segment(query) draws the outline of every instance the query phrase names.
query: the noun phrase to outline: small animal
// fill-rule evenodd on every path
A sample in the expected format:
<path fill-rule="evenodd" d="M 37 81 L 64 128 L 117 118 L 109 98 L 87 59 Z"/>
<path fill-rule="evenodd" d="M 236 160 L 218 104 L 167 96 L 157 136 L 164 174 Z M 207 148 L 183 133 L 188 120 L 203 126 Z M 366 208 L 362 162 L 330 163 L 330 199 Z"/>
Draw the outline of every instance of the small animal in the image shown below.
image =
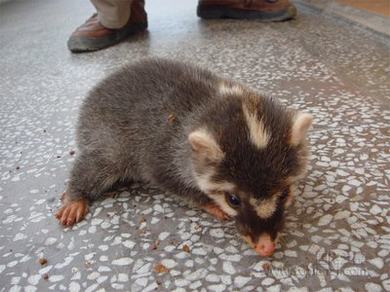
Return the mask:
<path fill-rule="evenodd" d="M 208 71 L 195 66 L 164 59 L 148 59 L 124 67 L 101 82 L 94 88 L 83 102 L 79 117 L 76 136 L 79 152 L 72 169 L 68 186 L 56 216 L 63 225 L 72 225 L 83 219 L 87 212 L 89 203 L 100 197 L 115 184 L 126 181 L 144 181 L 190 201 L 219 219 L 234 219 L 240 235 L 260 256 L 269 256 L 273 254 L 279 232 L 282 228 L 286 209 L 291 202 L 292 194 L 299 180 L 304 176 L 308 157 L 306 134 L 313 120 L 310 114 L 288 109 L 273 98 L 268 98 L 239 83 L 219 77 Z"/>

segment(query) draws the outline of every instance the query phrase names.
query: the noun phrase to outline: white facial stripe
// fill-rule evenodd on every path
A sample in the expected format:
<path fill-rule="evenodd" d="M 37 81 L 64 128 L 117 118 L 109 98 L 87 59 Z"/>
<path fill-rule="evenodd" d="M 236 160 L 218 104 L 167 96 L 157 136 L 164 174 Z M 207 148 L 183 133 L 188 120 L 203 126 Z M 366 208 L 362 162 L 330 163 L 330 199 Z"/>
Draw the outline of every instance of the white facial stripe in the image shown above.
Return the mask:
<path fill-rule="evenodd" d="M 227 214 L 232 217 L 237 215 L 237 211 L 228 205 L 223 194 L 217 194 L 214 192 L 232 192 L 234 189 L 234 185 L 228 182 L 218 182 L 210 181 L 214 173 L 210 171 L 200 175 L 195 175 L 195 178 L 200 189 L 203 192 L 209 197 L 214 200 L 223 211 Z"/>
<path fill-rule="evenodd" d="M 233 208 L 229 206 L 225 199 L 225 196 L 222 194 L 208 194 L 209 197 L 213 199 L 224 212 L 230 216 L 233 217 L 237 215 L 237 211 L 233 209 Z"/>
<path fill-rule="evenodd" d="M 214 174 L 210 171 L 209 171 L 200 175 L 196 173 L 194 173 L 194 176 L 197 183 L 201 191 L 205 193 L 208 193 L 211 185 L 210 180 L 213 175 Z"/>
<path fill-rule="evenodd" d="M 255 113 L 251 113 L 248 108 L 244 105 L 243 106 L 243 112 L 249 129 L 250 137 L 251 142 L 259 148 L 262 148 L 266 147 L 269 141 L 269 136 L 266 130 L 265 131 L 264 123 L 260 120 L 258 118 L 256 114 Z"/>
<path fill-rule="evenodd" d="M 195 178 L 200 189 L 202 191 L 207 194 L 213 192 L 232 192 L 234 189 L 234 185 L 228 182 L 216 182 L 211 180 L 211 179 L 214 174 L 210 169 L 209 171 L 204 173 L 200 175 L 195 173 Z"/>
<path fill-rule="evenodd" d="M 228 192 L 233 192 L 233 191 L 235 187 L 234 185 L 228 182 L 210 182 L 209 186 L 211 191 Z"/>
<path fill-rule="evenodd" d="M 241 86 L 237 84 L 231 84 L 227 82 L 224 81 L 219 84 L 219 91 L 221 95 L 242 95 L 244 91 L 243 90 L 242 86 Z"/>
<path fill-rule="evenodd" d="M 201 175 L 195 175 L 195 178 L 200 189 L 203 192 L 209 197 L 214 200 L 223 211 L 227 214 L 232 217 L 237 215 L 237 211 L 230 207 L 227 203 L 223 194 L 217 194 L 214 192 L 232 192 L 234 189 L 234 185 L 228 182 L 218 182 L 210 181 L 214 173 L 211 170 Z"/>
<path fill-rule="evenodd" d="M 260 218 L 265 219 L 270 218 L 275 211 L 277 206 L 278 195 L 273 195 L 270 199 L 262 200 L 258 200 L 251 198 L 250 201 L 251 204 L 254 208 L 257 214 Z"/>

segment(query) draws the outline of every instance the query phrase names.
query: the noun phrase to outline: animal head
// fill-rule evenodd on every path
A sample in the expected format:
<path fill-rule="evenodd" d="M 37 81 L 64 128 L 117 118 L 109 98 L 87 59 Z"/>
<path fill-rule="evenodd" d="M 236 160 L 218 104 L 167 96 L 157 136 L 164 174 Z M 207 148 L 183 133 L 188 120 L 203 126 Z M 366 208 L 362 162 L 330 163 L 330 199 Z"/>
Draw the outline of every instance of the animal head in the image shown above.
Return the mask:
<path fill-rule="evenodd" d="M 291 202 L 292 194 L 297 182 L 305 173 L 308 154 L 308 149 L 306 141 L 306 134 L 312 123 L 312 118 L 310 114 L 289 110 L 275 100 L 263 97 L 236 85 L 228 90 L 222 90 L 214 105 L 209 107 L 199 123 L 187 137 L 192 150 L 192 157 L 193 173 L 199 188 L 208 196 L 215 201 L 223 211 L 235 219 L 237 227 L 242 237 L 262 256 L 269 256 L 274 252 L 278 233 L 282 229 L 285 210 Z"/>

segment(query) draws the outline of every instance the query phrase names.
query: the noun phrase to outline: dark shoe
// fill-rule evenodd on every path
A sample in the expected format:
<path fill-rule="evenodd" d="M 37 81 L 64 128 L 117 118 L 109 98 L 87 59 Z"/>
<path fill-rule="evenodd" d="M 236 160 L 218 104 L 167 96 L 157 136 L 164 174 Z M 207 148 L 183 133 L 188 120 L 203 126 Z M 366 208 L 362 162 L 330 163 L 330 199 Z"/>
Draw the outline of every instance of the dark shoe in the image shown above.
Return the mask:
<path fill-rule="evenodd" d="M 138 0 L 132 2 L 130 19 L 124 27 L 119 29 L 110 29 L 103 26 L 98 20 L 97 14 L 95 14 L 91 17 L 82 25 L 75 30 L 70 37 L 67 44 L 70 51 L 74 53 L 88 52 L 102 49 L 118 43 L 128 37 L 138 32 L 143 31 L 147 28 L 147 15 L 144 9 L 144 1 L 136 1 Z"/>
<path fill-rule="evenodd" d="M 197 11 L 197 15 L 202 18 L 207 19 L 229 18 L 240 19 L 258 19 L 264 21 L 282 21 L 294 18 L 297 12 L 295 6 L 287 0 L 199 0 Z"/>

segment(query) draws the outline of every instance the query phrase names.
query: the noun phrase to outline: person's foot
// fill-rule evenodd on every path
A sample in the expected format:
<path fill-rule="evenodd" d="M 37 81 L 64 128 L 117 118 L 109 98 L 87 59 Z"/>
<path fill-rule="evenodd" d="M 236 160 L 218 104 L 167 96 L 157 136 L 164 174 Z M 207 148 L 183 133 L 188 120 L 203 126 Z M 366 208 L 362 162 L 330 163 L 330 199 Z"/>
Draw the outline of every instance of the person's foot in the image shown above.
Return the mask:
<path fill-rule="evenodd" d="M 291 19 L 296 16 L 296 7 L 287 0 L 199 0 L 197 11 L 197 15 L 202 18 L 207 19 L 229 18 L 238 19 L 258 19 L 264 21 L 282 21 Z"/>
<path fill-rule="evenodd" d="M 99 22 L 97 14 L 92 15 L 86 22 L 75 30 L 70 37 L 67 44 L 70 51 L 74 53 L 89 52 L 99 50 L 118 43 L 128 37 L 138 32 L 143 31 L 147 28 L 147 15 L 144 9 L 144 1 L 136 0 L 132 2 L 130 19 L 126 25 L 119 29 L 110 29 L 105 27 Z"/>

